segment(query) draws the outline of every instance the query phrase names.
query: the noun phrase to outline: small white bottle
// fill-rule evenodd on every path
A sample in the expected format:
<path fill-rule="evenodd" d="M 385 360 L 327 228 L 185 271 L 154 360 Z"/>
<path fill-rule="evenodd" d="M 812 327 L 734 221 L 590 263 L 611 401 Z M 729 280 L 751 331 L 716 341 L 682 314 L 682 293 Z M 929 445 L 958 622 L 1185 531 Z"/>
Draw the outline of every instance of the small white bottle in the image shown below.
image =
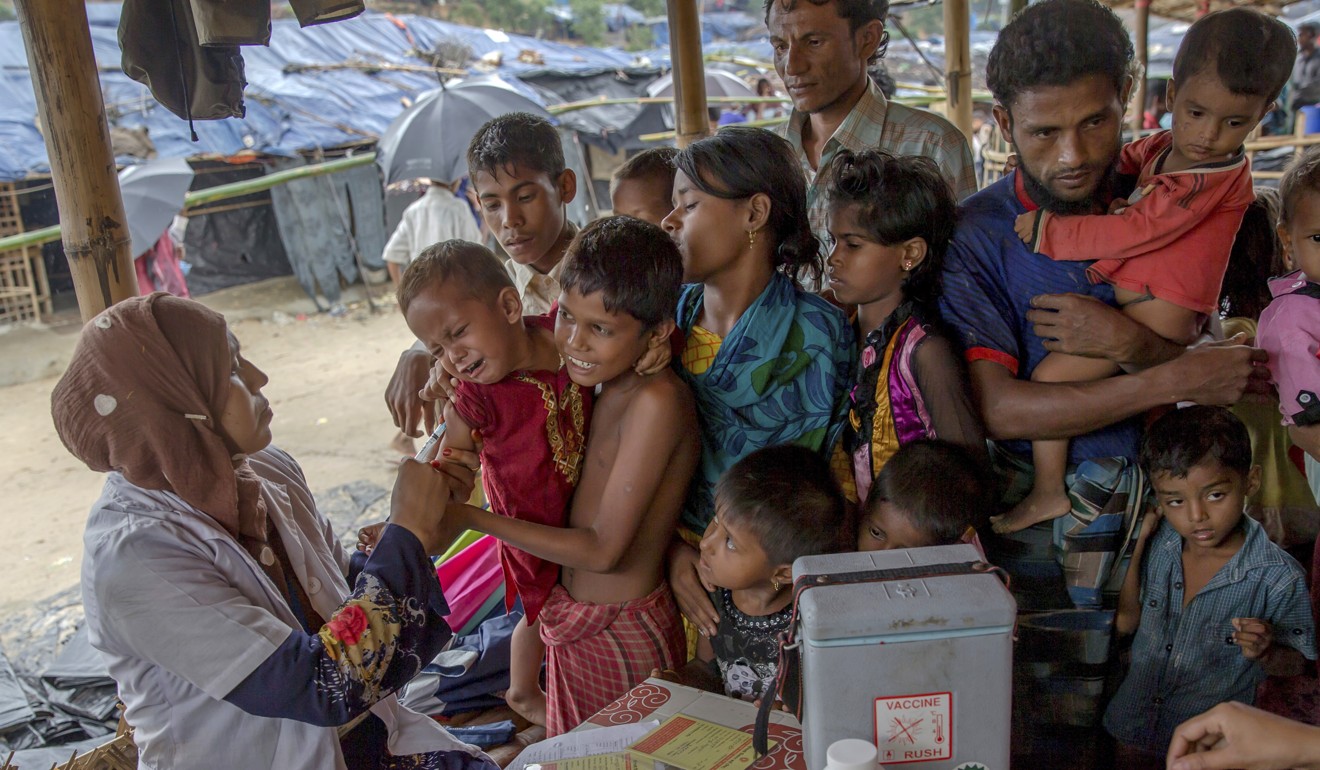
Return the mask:
<path fill-rule="evenodd" d="M 858 739 L 841 739 L 831 744 L 827 750 L 827 764 L 825 770 L 884 770 L 878 763 L 878 751 L 875 745 L 867 741 Z"/>

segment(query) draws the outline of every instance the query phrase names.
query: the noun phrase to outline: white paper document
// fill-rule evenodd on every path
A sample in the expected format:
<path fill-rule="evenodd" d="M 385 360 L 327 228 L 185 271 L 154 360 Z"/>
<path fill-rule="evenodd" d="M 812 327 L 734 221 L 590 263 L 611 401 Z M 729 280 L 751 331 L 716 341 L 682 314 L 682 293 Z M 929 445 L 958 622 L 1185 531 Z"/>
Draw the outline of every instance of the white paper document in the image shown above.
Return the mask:
<path fill-rule="evenodd" d="M 598 728 L 567 733 L 529 746 L 508 766 L 507 770 L 525 770 L 531 765 L 622 751 L 658 727 L 659 720 L 650 720 L 640 723 Z"/>

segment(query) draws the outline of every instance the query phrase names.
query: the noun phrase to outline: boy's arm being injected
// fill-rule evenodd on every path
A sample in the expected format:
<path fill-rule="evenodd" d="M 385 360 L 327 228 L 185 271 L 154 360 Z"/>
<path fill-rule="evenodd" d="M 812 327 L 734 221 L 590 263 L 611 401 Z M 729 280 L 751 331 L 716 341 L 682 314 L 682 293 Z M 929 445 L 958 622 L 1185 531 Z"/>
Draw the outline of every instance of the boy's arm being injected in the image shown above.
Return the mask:
<path fill-rule="evenodd" d="M 437 450 L 437 458 L 440 462 L 439 471 L 449 477 L 455 494 L 451 495 L 451 502 L 468 500 L 475 486 L 475 473 L 480 467 L 480 447 L 477 437 L 478 432 L 458 414 L 451 400 L 446 402 L 442 418 L 446 428 Z"/>
<path fill-rule="evenodd" d="M 1120 592 L 1114 628 L 1119 636 L 1126 636 L 1134 633 L 1140 622 L 1141 610 L 1140 595 L 1142 566 L 1147 545 L 1160 523 L 1161 516 L 1157 507 L 1145 513 L 1138 536 Z"/>
<path fill-rule="evenodd" d="M 447 515 L 460 516 L 467 527 L 487 534 L 538 557 L 565 567 L 601 574 L 610 574 L 623 562 L 661 485 L 666 482 L 667 462 L 683 439 L 682 430 L 683 421 L 672 419 L 675 404 L 648 390 L 638 394 L 619 427 L 621 442 L 601 499 L 592 501 L 575 499 L 574 505 L 595 505 L 598 509 L 589 526 L 558 528 L 504 517 L 472 506 L 452 504 Z M 592 430 L 602 429 L 597 423 Z"/>

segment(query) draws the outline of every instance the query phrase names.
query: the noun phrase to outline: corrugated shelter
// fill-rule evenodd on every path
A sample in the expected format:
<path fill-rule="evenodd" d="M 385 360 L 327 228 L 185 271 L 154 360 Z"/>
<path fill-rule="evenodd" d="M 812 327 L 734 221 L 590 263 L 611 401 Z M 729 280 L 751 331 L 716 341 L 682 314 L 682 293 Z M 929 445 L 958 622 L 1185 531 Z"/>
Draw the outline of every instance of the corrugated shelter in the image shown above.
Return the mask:
<path fill-rule="evenodd" d="M 438 73 L 429 64 L 438 53 L 444 66 L 476 73 L 493 71 L 512 79 L 634 71 L 641 77 L 659 74 L 656 65 L 636 67 L 632 53 L 583 47 L 455 24 L 420 16 L 396 16 L 372 11 L 350 20 L 301 29 L 294 20 L 274 20 L 270 47 L 254 46 L 243 48 L 247 80 L 245 118 L 195 122 L 199 142 L 191 142 L 188 124 L 154 101 L 146 87 L 128 78 L 120 69 L 119 4 L 88 4 L 91 39 L 111 129 L 146 129 L 160 157 L 229 156 L 245 151 L 294 157 L 298 152 L 375 140 L 404 108 L 406 100 L 437 86 Z M 37 104 L 19 22 L 0 22 L 0 182 L 50 172 L 47 150 L 37 123 Z"/>

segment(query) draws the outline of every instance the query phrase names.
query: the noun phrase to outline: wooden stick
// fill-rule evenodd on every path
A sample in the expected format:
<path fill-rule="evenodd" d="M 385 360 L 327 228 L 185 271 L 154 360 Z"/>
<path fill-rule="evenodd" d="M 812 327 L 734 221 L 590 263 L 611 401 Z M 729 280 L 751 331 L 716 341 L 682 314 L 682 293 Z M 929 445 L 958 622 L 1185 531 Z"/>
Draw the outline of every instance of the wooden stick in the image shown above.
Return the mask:
<path fill-rule="evenodd" d="M 710 134 L 711 129 L 707 107 L 700 33 L 699 10 L 697 0 L 670 0 L 667 4 L 677 130 L 677 145 L 680 149 Z"/>
<path fill-rule="evenodd" d="M 972 65 L 970 53 L 970 12 L 968 0 L 944 0 L 943 13 L 945 32 L 945 83 L 949 93 L 946 111 L 947 117 L 965 136 L 970 143 L 972 136 Z"/>
<path fill-rule="evenodd" d="M 238 210 L 252 208 L 269 206 L 271 202 L 267 197 L 254 200 L 192 209 L 186 209 L 181 213 L 188 217 L 195 217 L 228 212 Z"/>
<path fill-rule="evenodd" d="M 427 74 L 442 74 L 463 77 L 467 77 L 471 74 L 468 70 L 420 65 L 406 65 L 387 63 L 376 63 L 350 60 L 344 62 L 320 64 L 287 64 L 283 69 L 284 73 L 323 72 L 341 70 L 356 70 L 368 72 L 383 71 L 420 73 Z"/>
<path fill-rule="evenodd" d="M 299 167 L 285 170 L 253 179 L 243 180 L 187 193 L 184 199 L 184 208 L 199 206 L 203 204 L 264 191 L 293 180 L 341 171 L 372 163 L 375 159 L 375 153 L 367 153 L 318 164 Z M 18 249 L 61 239 L 61 224 L 0 238 L 0 252 Z"/>
<path fill-rule="evenodd" d="M 137 294 L 136 280 L 101 89 L 83 0 L 19 0 L 17 7 L 48 152 L 60 218 L 63 225 L 62 236 L 82 317 L 85 322 L 112 304 Z"/>
<path fill-rule="evenodd" d="M 548 106 L 547 111 L 553 115 L 601 106 L 621 105 L 670 104 L 676 103 L 675 97 L 620 97 L 614 98 L 597 97 L 588 99 Z M 706 96 L 707 104 L 742 104 L 765 103 L 787 104 L 790 100 L 786 97 L 738 97 Z"/>
<path fill-rule="evenodd" d="M 1144 117 L 1147 98 L 1148 66 L 1148 49 L 1150 0 L 1135 0 L 1134 6 L 1135 14 L 1135 53 L 1140 72 L 1139 79 L 1136 83 L 1134 116 L 1132 123 L 1133 136 L 1139 136 L 1144 127 Z"/>

